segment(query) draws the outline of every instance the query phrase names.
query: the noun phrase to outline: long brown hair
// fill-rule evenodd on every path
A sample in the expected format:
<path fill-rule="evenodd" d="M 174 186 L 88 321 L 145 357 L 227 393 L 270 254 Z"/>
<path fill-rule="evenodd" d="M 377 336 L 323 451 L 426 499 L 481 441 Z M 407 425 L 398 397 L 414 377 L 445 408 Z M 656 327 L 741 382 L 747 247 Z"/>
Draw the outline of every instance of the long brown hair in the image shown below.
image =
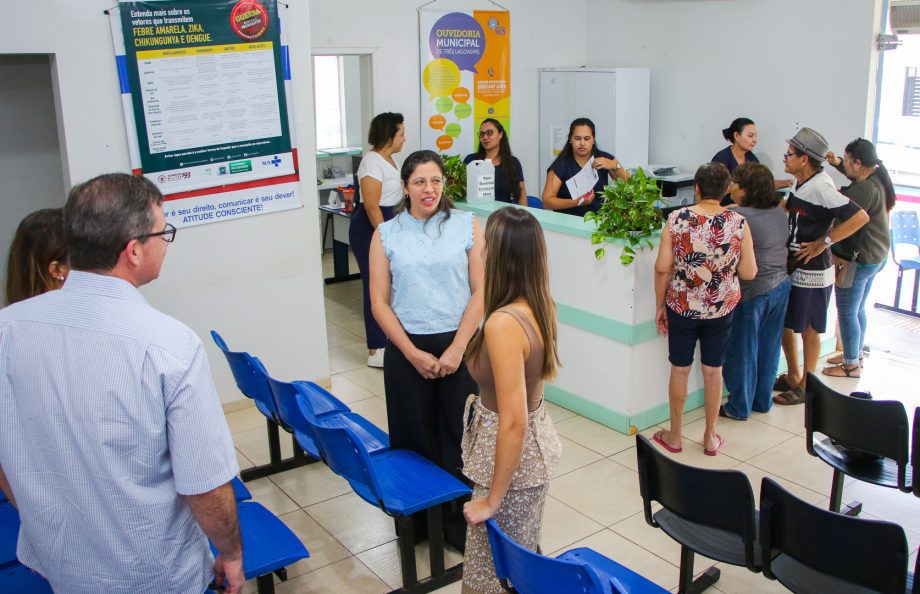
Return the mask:
<path fill-rule="evenodd" d="M 485 244 L 486 248 L 484 294 L 484 319 L 488 319 L 493 312 L 521 297 L 525 299 L 530 307 L 543 340 L 544 354 L 541 376 L 547 380 L 555 376 L 559 365 L 556 342 L 557 332 L 556 307 L 549 290 L 549 277 L 546 248 L 542 230 L 536 219 L 524 208 L 506 207 L 493 212 L 488 218 L 485 233 Z M 480 330 L 468 345 L 467 356 L 475 360 L 483 350 L 484 332 Z"/>
<path fill-rule="evenodd" d="M 68 260 L 68 251 L 64 233 L 63 212 L 61 208 L 39 210 L 28 215 L 19 224 L 10 248 L 7 268 L 6 291 L 7 305 L 39 295 L 56 287 L 48 266 L 55 261 L 66 264 Z"/>

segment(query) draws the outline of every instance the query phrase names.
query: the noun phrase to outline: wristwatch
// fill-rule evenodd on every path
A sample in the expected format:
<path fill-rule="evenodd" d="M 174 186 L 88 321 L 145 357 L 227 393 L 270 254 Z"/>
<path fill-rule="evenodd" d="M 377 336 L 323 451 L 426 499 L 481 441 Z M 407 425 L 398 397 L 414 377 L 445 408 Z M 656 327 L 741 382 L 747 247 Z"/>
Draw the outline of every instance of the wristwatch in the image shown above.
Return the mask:
<path fill-rule="evenodd" d="M 833 243 L 833 242 L 829 235 L 826 235 L 824 238 L 824 242 L 827 247 L 830 247 Z"/>

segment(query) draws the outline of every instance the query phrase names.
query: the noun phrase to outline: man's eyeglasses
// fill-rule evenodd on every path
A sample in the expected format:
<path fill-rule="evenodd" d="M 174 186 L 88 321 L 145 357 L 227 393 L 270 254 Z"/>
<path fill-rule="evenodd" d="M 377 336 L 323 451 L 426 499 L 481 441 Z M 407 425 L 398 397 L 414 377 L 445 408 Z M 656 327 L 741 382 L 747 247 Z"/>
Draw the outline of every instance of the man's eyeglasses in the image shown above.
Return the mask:
<path fill-rule="evenodd" d="M 430 182 L 433 188 L 437 188 L 441 187 L 444 182 L 444 177 L 433 177 L 430 179 L 421 178 L 416 178 L 409 181 L 409 184 L 414 187 L 419 189 L 423 188 Z"/>
<path fill-rule="evenodd" d="M 152 237 L 161 236 L 163 240 L 169 243 L 174 241 L 177 229 L 171 223 L 166 223 L 165 228 L 163 231 L 149 233 L 138 236 L 137 239 L 142 240 Z"/>
<path fill-rule="evenodd" d="M 794 152 L 788 152 L 783 154 L 783 157 L 784 161 L 789 159 L 791 157 L 798 156 L 802 156 L 802 153 Z"/>
<path fill-rule="evenodd" d="M 483 130 L 479 131 L 479 137 L 482 138 L 487 137 L 491 137 L 494 133 L 497 130 L 493 129 L 486 129 L 488 130 Z"/>

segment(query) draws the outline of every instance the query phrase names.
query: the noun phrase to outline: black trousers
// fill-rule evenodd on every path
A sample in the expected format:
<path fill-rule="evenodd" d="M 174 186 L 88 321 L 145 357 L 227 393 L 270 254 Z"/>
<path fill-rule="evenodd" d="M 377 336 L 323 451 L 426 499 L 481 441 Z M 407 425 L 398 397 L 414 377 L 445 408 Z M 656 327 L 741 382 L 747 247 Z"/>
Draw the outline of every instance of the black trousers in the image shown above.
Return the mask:
<path fill-rule="evenodd" d="M 388 344 L 384 356 L 384 375 L 390 444 L 393 449 L 408 449 L 416 452 L 467 483 L 461 472 L 462 465 L 461 458 L 462 421 L 465 402 L 469 394 L 479 391 L 463 362 L 454 374 L 431 380 L 423 378 L 398 348 Z M 446 505 L 444 510 L 445 540 L 463 551 L 466 528 L 461 501 Z M 410 340 L 419 349 L 440 357 L 453 340 L 455 332 L 428 335 L 409 335 Z M 417 538 L 421 539 L 427 534 L 425 513 L 414 516 Z"/>

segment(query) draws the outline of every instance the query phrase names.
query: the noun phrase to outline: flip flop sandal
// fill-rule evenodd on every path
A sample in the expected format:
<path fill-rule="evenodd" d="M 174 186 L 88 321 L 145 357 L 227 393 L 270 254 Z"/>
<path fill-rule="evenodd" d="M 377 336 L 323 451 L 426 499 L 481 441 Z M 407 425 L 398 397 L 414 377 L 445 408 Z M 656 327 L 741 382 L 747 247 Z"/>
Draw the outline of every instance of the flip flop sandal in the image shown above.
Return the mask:
<path fill-rule="evenodd" d="M 805 401 L 805 392 L 800 386 L 795 386 L 790 389 L 781 393 L 781 394 L 773 396 L 773 402 L 779 405 L 794 405 L 803 404 Z"/>
<path fill-rule="evenodd" d="M 773 391 L 777 391 L 784 392 L 789 390 L 793 387 L 788 383 L 787 374 L 780 374 L 775 380 L 773 386 Z"/>
<path fill-rule="evenodd" d="M 719 412 L 719 417 L 726 418 L 738 421 L 747 421 L 749 417 L 740 417 L 732 415 L 726 411 L 724 405 L 720 405 Z"/>
<path fill-rule="evenodd" d="M 716 435 L 717 443 L 716 447 L 714 449 L 710 450 L 704 448 L 704 454 L 708 456 L 716 456 L 724 445 L 726 441 L 720 435 Z"/>
<path fill-rule="evenodd" d="M 841 365 L 843 362 L 843 354 L 828 358 L 826 362 L 831 365 Z M 864 357 L 860 355 L 859 360 L 859 366 L 862 367 L 863 365 L 863 361 Z"/>
<path fill-rule="evenodd" d="M 664 431 L 665 430 L 661 430 L 654 434 L 652 439 L 668 451 L 672 453 L 682 453 L 682 447 L 675 448 L 666 443 L 661 437 Z"/>
<path fill-rule="evenodd" d="M 844 364 L 842 362 L 841 364 L 823 368 L 822 370 L 822 374 L 832 377 L 859 379 L 861 375 L 860 370 L 860 365 L 853 366 L 849 368 Z M 835 371 L 839 369 L 839 373 Z"/>

